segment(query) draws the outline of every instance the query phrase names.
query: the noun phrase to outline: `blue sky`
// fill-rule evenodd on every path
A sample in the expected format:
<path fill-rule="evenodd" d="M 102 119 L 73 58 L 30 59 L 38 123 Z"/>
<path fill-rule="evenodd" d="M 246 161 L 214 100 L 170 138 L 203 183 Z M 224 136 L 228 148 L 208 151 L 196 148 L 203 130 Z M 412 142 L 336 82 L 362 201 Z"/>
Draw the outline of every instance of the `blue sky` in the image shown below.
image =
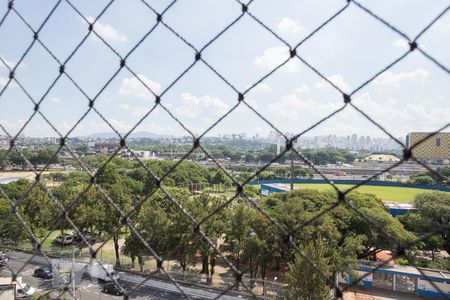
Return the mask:
<path fill-rule="evenodd" d="M 352 101 L 396 136 L 404 136 L 407 132 L 435 130 L 450 122 L 449 75 L 418 52 L 414 52 L 353 96 Z M 407 41 L 352 3 L 343 13 L 298 48 L 299 55 L 345 92 L 350 92 L 408 50 Z M 300 132 L 343 105 L 342 95 L 296 58 L 247 93 L 244 100 L 283 132 Z M 244 91 L 289 56 L 287 47 L 248 15 L 244 15 L 239 21 L 204 50 L 201 57 L 239 91 Z M 202 62 L 198 62 L 189 72 L 162 96 L 161 102 L 195 134 L 201 133 L 237 103 L 237 94 Z M 196 52 L 160 23 L 127 60 L 127 65 L 157 94 L 163 92 L 194 60 Z M 249 7 L 250 12 L 292 45 L 302 40 L 333 14 L 346 5 L 346 1 L 270 1 L 256 0 Z M 164 21 L 198 50 L 241 14 L 241 6 L 234 0 L 179 0 L 163 16 Z M 128 71 L 123 69 L 96 100 L 95 106 L 120 133 L 131 129 L 154 104 L 154 96 Z M 156 23 L 156 15 L 139 0 L 116 0 L 94 25 L 94 30 L 121 55 L 125 55 Z M 119 67 L 119 59 L 102 41 L 91 34 L 66 65 L 66 71 L 89 97 L 94 97 Z M 409 0 L 361 1 L 361 3 L 412 38 L 448 5 L 448 1 L 413 1 Z M 63 0 L 40 33 L 38 38 L 63 62 L 88 31 L 88 24 Z M 62 134 L 66 133 L 88 108 L 88 101 L 64 74 L 44 98 L 40 110 Z M 40 100 L 58 74 L 58 64 L 37 42 L 16 70 L 17 79 L 35 100 Z M 11 13 L 0 28 L 0 57 L 12 67 L 32 41 L 33 34 L 15 13 Z M 33 104 L 13 81 L 0 98 L 0 124 L 13 136 L 33 112 Z M 311 131 L 308 135 L 334 134 L 383 136 L 382 132 L 348 106 L 344 111 Z M 272 128 L 247 107 L 241 105 L 208 134 L 232 133 L 267 134 Z M 450 11 L 417 41 L 420 46 L 449 69 L 450 65 Z M 135 130 L 174 135 L 187 135 L 186 131 L 163 110 L 158 108 Z M 14 6 L 34 29 L 38 28 L 56 1 L 34 1 L 14 1 Z M 95 112 L 91 111 L 70 136 L 75 136 L 112 130 Z M 22 133 L 30 136 L 56 136 L 54 130 L 37 114 Z M 72 1 L 87 20 L 93 21 L 108 1 L 79 1 Z M 6 84 L 9 70 L 0 62 L 0 90 Z M 158 12 L 163 11 L 170 1 L 146 1 Z M 7 7 L 3 0 L 0 11 L 2 17 Z"/>

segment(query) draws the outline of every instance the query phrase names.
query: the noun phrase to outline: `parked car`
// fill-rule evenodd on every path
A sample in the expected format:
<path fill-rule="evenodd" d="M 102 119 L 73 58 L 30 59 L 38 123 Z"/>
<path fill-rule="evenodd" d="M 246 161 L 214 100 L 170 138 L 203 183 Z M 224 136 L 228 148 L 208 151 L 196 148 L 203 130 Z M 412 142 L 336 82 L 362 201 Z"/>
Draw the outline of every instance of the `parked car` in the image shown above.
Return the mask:
<path fill-rule="evenodd" d="M 79 234 L 75 231 L 74 230 L 72 235 L 73 237 L 73 241 L 77 243 L 78 243 L 82 242 L 82 238 L 80 234 Z"/>
<path fill-rule="evenodd" d="M 73 236 L 69 234 L 65 234 L 64 236 L 60 235 L 58 235 L 55 239 L 55 241 L 59 243 L 64 245 L 68 245 L 72 243 L 73 241 Z"/>
<path fill-rule="evenodd" d="M 40 267 L 36 269 L 35 268 L 33 275 L 33 276 L 45 279 L 51 279 L 55 276 L 54 275 L 52 271 L 49 267 Z"/>
<path fill-rule="evenodd" d="M 7 255 L 1 252 L 0 253 L 0 267 L 5 266 L 9 259 Z"/>
<path fill-rule="evenodd" d="M 93 244 L 101 241 L 101 239 L 99 235 L 88 231 L 84 231 L 79 234 L 75 231 L 73 233 L 73 241 L 77 243 L 79 243 L 83 242 L 83 239 L 84 238 L 88 242 Z M 83 237 L 82 239 L 82 235 Z"/>
<path fill-rule="evenodd" d="M 109 294 L 118 295 L 123 295 L 124 291 L 124 290 L 113 282 L 110 282 L 105 284 L 104 283 L 102 291 L 105 293 Z"/>
<path fill-rule="evenodd" d="M 34 288 L 27 284 L 23 282 L 22 281 L 22 277 L 19 276 L 15 278 L 9 277 L 0 277 L 0 285 L 15 285 L 16 295 L 16 299 L 31 299 L 35 292 L 35 288 Z M 3 298 L 0 297 L 2 300 Z"/>
<path fill-rule="evenodd" d="M 17 290 L 17 296 L 18 298 L 31 297 L 33 296 L 35 292 L 35 288 L 34 288 L 27 284 L 19 284 L 18 287 L 19 287 Z"/>

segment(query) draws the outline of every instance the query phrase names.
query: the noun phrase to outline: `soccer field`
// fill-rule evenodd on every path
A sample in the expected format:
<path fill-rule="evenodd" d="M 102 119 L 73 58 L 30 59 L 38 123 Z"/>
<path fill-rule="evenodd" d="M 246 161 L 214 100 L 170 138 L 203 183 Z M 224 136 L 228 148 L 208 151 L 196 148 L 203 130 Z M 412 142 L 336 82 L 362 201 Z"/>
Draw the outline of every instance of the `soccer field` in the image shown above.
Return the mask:
<path fill-rule="evenodd" d="M 369 186 L 363 185 L 354 190 L 363 193 L 370 193 L 375 195 L 383 200 L 390 201 L 405 202 L 409 202 L 413 201 L 415 196 L 420 193 L 426 192 L 430 192 L 431 190 L 415 188 L 403 187 L 379 186 Z M 326 184 L 313 184 L 309 183 L 305 184 L 302 183 L 294 185 L 305 189 L 315 189 L 321 191 L 330 190 L 334 189 L 330 185 Z M 338 184 L 337 186 L 342 190 L 345 190 L 353 186 L 351 185 Z"/>

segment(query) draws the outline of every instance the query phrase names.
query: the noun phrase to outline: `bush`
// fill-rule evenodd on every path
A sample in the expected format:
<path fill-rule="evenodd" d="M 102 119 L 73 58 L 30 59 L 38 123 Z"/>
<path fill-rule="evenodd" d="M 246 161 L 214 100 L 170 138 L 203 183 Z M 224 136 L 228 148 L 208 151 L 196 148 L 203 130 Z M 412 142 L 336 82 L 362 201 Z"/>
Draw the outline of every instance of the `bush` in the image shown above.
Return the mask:
<path fill-rule="evenodd" d="M 396 264 L 401 265 L 408 265 L 410 264 L 408 260 L 405 258 L 400 258 L 402 257 L 396 259 Z"/>
<path fill-rule="evenodd" d="M 435 183 L 435 182 L 431 176 L 427 175 L 422 175 L 414 177 L 413 177 L 408 181 L 413 184 L 424 185 L 434 185 Z"/>

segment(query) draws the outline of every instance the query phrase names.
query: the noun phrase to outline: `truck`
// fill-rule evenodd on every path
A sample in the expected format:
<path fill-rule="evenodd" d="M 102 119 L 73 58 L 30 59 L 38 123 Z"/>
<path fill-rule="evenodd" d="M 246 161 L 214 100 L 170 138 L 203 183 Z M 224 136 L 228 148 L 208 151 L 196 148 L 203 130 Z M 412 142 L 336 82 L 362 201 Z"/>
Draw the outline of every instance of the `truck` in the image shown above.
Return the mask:
<path fill-rule="evenodd" d="M 95 263 L 91 265 L 87 266 L 87 271 L 88 275 L 92 278 L 94 278 L 107 282 L 120 279 L 118 274 L 114 269 L 112 264 L 103 264 Z"/>

